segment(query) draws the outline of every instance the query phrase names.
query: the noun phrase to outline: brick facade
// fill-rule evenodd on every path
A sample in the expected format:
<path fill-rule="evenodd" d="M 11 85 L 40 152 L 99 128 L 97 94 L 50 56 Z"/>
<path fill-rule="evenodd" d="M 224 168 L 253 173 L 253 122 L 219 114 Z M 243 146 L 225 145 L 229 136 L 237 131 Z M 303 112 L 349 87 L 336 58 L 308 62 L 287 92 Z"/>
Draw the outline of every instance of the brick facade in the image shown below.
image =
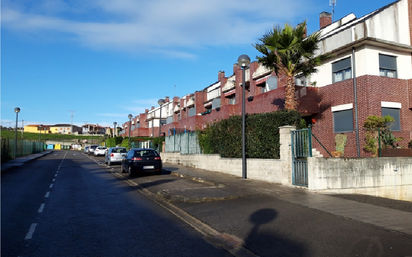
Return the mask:
<path fill-rule="evenodd" d="M 241 67 L 235 64 L 233 68 L 233 75 L 227 77 L 223 71 L 218 72 L 218 83 L 220 83 L 220 95 L 221 107 L 214 109 L 206 109 L 205 104 L 210 106 L 212 99 L 208 99 L 208 88 L 189 94 L 181 98 L 175 97 L 171 100 L 166 96 L 167 103 L 173 103 L 173 113 L 168 115 L 173 117 L 173 122 L 162 126 L 160 131 L 166 135 L 205 128 L 209 124 L 234 115 L 241 115 L 243 98 L 242 91 L 243 76 Z M 345 134 L 347 138 L 345 149 L 345 157 L 357 157 L 356 127 L 355 120 L 354 79 L 349 79 L 337 83 L 316 87 L 296 86 L 296 95 L 298 102 L 298 110 L 306 121 L 313 126 L 313 133 L 329 151 L 335 151 L 335 138 L 332 107 L 347 104 L 353 104 L 353 123 L 354 131 Z M 403 137 L 399 144 L 405 147 L 412 138 L 412 70 L 403 75 L 406 79 L 392 78 L 374 75 L 364 75 L 356 77 L 358 107 L 359 147 L 361 151 L 361 157 L 371 155 L 363 150 L 365 135 L 363 125 L 367 117 L 371 115 L 381 115 L 381 101 L 401 103 L 400 115 L 401 131 L 392 133 L 397 137 Z M 246 113 L 259 113 L 270 112 L 284 109 L 285 89 L 285 78 L 277 80 L 277 89 L 262 93 L 262 86 L 269 77 L 274 75 L 271 71 L 262 69 L 258 62 L 252 62 L 247 71 L 245 99 L 246 97 Z M 140 127 L 133 130 L 131 136 L 157 136 L 159 129 L 153 126 L 153 120 L 157 117 L 152 117 L 148 121 L 148 110 L 138 116 Z M 320 13 L 320 28 L 331 24 L 331 13 Z M 408 0 L 409 30 L 412 44 L 412 0 Z M 317 141 L 313 140 L 315 148 L 326 157 L 327 153 Z M 196 108 L 196 115 L 189 117 L 189 108 Z M 332 76 L 331 70 L 324 72 L 322 76 Z M 194 106 L 186 106 L 190 99 L 194 99 Z M 235 97 L 235 104 L 230 104 L 229 97 Z M 234 83 L 223 91 L 226 84 L 230 84 L 233 79 Z M 387 52 L 391 45 L 389 44 L 384 46 Z M 128 136 L 127 128 L 122 136 Z M 162 118 L 166 118 L 166 114 L 162 113 Z"/>

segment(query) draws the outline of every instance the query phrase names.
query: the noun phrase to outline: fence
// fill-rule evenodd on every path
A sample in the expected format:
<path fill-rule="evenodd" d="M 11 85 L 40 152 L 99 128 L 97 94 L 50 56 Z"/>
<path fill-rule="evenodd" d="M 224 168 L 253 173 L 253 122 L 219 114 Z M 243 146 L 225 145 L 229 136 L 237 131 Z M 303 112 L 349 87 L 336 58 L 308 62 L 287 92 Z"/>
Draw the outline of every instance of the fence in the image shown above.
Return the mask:
<path fill-rule="evenodd" d="M 140 142 L 131 142 L 131 148 L 153 148 L 155 147 L 153 141 L 144 141 Z"/>
<path fill-rule="evenodd" d="M 412 131 L 409 130 L 393 131 L 389 133 L 376 129 L 375 131 L 368 131 L 363 128 L 359 128 L 359 145 L 358 143 L 356 129 L 350 132 L 340 133 L 333 133 L 333 127 L 321 126 L 316 124 L 312 126 L 313 141 L 313 147 L 325 157 L 330 157 L 330 154 L 339 157 L 358 157 L 358 152 L 359 150 L 360 157 L 385 156 L 386 151 L 382 151 L 385 149 L 394 149 L 392 148 L 408 149 L 408 144 L 412 139 Z"/>
<path fill-rule="evenodd" d="M 35 141 L 21 140 L 17 140 L 17 147 L 14 139 L 2 138 L 1 141 L 1 161 L 3 162 L 9 160 L 13 158 L 19 157 L 31 154 L 36 153 L 42 152 L 45 149 L 46 145 L 42 142 Z M 16 156 L 14 156 L 15 151 L 16 152 Z"/>
<path fill-rule="evenodd" d="M 201 150 L 198 142 L 196 132 L 189 132 L 191 133 L 174 134 L 176 135 L 166 136 L 165 139 L 165 152 L 179 152 L 182 154 L 200 154 Z"/>

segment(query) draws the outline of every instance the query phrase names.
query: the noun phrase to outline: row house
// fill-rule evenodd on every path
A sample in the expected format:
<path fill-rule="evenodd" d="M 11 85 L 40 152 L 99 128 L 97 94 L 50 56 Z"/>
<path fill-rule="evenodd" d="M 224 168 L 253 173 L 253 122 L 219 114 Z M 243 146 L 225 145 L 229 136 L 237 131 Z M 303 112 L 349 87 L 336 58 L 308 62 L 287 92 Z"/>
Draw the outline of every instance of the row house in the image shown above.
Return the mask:
<path fill-rule="evenodd" d="M 104 135 L 106 132 L 106 128 L 98 125 L 98 124 L 86 124 L 82 126 L 82 133 L 85 134 L 100 134 Z"/>
<path fill-rule="evenodd" d="M 313 132 L 320 142 L 314 140 L 315 147 L 323 154 L 327 154 L 320 144 L 330 151 L 334 151 L 336 135 L 345 134 L 347 139 L 345 153 L 346 157 L 369 156 L 363 149 L 365 134 L 363 123 L 369 115 L 385 116 L 389 114 L 396 119 L 391 128 L 395 136 L 404 138 L 398 144 L 405 146 L 412 138 L 412 0 L 399 0 L 362 17 L 358 18 L 352 13 L 333 23 L 331 13 L 322 12 L 319 16 L 321 38 L 319 54 L 330 53 L 334 56 L 318 67 L 318 72 L 309 77 L 297 76 L 295 79 L 298 110 L 305 121 L 313 126 Z M 234 63 L 232 75 L 227 77 L 224 71 L 219 71 L 217 81 L 203 89 L 179 98 L 165 97 L 165 103 L 134 117 L 131 122 L 127 121 L 122 125 L 124 137 L 128 136 L 130 126 L 130 136 L 159 136 L 159 125 L 161 125 L 161 133 L 167 135 L 202 129 L 208 124 L 235 115 L 241 115 L 242 107 L 242 69 Z M 284 109 L 285 90 L 286 78 L 277 76 L 270 70 L 256 62 L 252 62 L 245 72 L 245 84 L 246 113 L 259 113 L 270 112 Z"/>

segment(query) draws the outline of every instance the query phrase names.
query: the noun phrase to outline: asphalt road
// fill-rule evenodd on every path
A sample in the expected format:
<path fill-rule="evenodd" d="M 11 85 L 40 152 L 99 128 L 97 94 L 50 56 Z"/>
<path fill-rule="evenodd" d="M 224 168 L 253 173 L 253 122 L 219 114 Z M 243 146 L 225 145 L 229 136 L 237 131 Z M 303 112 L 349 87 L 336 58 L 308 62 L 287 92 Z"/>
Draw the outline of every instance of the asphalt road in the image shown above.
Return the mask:
<path fill-rule="evenodd" d="M 141 193 L 138 187 L 155 192 L 165 190 L 197 190 L 205 186 L 164 172 L 161 176 L 151 175 L 128 178 L 126 174 L 120 174 L 118 165 L 108 169 L 102 163 L 104 157 L 90 157 L 77 152 L 61 151 L 31 162 L 2 176 L 2 256 L 231 256 L 228 252 L 221 249 L 222 242 L 236 244 L 240 242 L 251 254 L 247 256 L 379 256 L 412 256 L 412 237 L 324 212 L 312 209 L 265 194 L 245 194 L 232 199 L 191 203 L 175 201 L 173 205 L 183 212 L 196 219 L 199 232 L 202 226 L 209 227 L 218 233 L 219 237 L 207 236 L 198 232 L 176 216 Z M 30 239 L 26 239 L 33 224 L 37 224 Z M 243 256 L 241 252 L 234 251 L 235 256 Z"/>
<path fill-rule="evenodd" d="M 220 256 L 230 256 L 229 253 L 206 242 L 197 231 L 175 216 L 105 170 L 84 154 L 70 151 L 57 151 L 49 155 L 33 161 L 2 175 L 2 204 L 1 209 L 2 219 L 1 256 L 28 256 L 32 257 L 57 256 Z"/>

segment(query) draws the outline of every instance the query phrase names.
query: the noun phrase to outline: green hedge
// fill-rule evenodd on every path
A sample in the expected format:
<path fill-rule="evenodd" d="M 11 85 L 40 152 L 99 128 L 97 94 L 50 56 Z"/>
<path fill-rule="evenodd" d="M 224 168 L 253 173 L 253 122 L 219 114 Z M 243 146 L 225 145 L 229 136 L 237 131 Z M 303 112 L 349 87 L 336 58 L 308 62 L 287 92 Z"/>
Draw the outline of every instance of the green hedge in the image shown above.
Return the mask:
<path fill-rule="evenodd" d="M 108 148 L 112 147 L 116 147 L 118 145 L 122 143 L 123 138 L 121 137 L 111 137 L 113 138 L 108 138 L 106 141 L 106 145 Z"/>
<path fill-rule="evenodd" d="M 298 129 L 305 125 L 301 118 L 299 112 L 283 110 L 274 112 L 267 113 L 246 115 L 246 157 L 253 158 L 278 159 L 280 150 L 279 133 L 279 127 L 287 125 L 295 125 Z M 205 154 L 219 154 L 223 157 L 234 158 L 242 158 L 242 116 L 231 116 L 231 117 L 208 125 L 204 131 L 198 131 L 198 138 L 200 147 Z"/>

